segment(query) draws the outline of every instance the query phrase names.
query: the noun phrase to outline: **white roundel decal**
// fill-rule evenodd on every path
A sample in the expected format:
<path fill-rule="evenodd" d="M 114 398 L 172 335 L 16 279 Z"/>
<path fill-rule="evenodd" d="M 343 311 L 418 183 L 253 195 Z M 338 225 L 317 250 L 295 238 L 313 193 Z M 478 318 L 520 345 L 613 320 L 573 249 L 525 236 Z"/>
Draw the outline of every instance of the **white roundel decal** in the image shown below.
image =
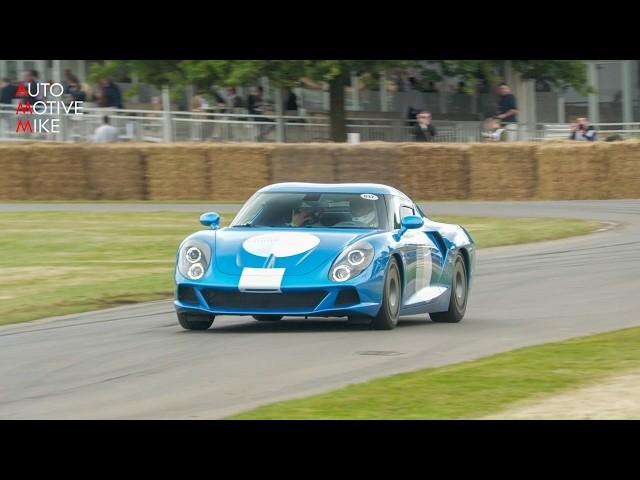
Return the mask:
<path fill-rule="evenodd" d="M 296 232 L 282 232 L 259 235 L 249 238 L 243 242 L 243 248 L 248 252 L 254 255 L 264 257 L 268 257 L 272 254 L 276 257 L 285 257 L 297 255 L 312 249 L 318 245 L 321 240 L 316 236 L 308 233 Z"/>
<path fill-rule="evenodd" d="M 360 197 L 364 199 L 371 200 L 378 200 L 378 198 L 376 195 L 372 194 L 361 194 Z"/>

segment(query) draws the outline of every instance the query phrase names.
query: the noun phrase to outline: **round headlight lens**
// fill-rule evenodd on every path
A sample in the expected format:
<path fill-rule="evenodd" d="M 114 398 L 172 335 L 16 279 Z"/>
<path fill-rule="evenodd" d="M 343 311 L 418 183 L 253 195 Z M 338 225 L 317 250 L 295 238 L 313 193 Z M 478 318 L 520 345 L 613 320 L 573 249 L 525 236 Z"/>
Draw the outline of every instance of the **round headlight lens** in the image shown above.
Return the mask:
<path fill-rule="evenodd" d="M 191 247 L 187 250 L 186 255 L 186 257 L 187 261 L 191 263 L 195 263 L 201 260 L 202 256 L 202 252 L 196 247 Z"/>
<path fill-rule="evenodd" d="M 366 258 L 364 253 L 360 250 L 353 250 L 348 254 L 347 259 L 350 264 L 354 266 L 356 266 L 362 264 Z"/>
<path fill-rule="evenodd" d="M 351 270 L 345 265 L 340 265 L 336 267 L 335 267 L 332 273 L 333 278 L 335 281 L 342 282 L 348 280 L 351 276 Z"/>
<path fill-rule="evenodd" d="M 199 263 L 194 263 L 194 264 L 190 266 L 187 272 L 189 277 L 194 280 L 197 280 L 201 278 L 204 274 L 204 270 L 203 266 Z"/>

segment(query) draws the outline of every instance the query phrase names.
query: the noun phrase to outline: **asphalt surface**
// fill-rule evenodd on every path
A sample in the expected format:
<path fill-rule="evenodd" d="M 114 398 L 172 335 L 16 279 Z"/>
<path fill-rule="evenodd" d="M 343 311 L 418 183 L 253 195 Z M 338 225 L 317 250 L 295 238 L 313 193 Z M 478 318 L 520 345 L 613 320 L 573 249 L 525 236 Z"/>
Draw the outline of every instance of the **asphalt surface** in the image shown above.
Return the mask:
<path fill-rule="evenodd" d="M 640 325 L 640 200 L 619 201 L 430 203 L 424 205 L 426 214 L 447 214 L 582 218 L 615 223 L 615 228 L 585 236 L 550 242 L 480 250 L 476 275 L 465 318 L 460 324 L 434 324 L 424 316 L 405 317 L 394 331 L 371 331 L 338 319 L 288 319 L 275 323 L 262 323 L 246 317 L 217 317 L 211 329 L 201 332 L 183 331 L 178 325 L 170 301 L 134 305 L 97 312 L 0 327 L 0 419 L 26 418 L 85 419 L 190 419 L 219 418 L 273 401 L 312 394 L 393 373 L 461 361 L 525 346 L 626 327 Z M 36 204 L 31 209 L 150 210 L 224 211 L 217 205 L 145 205 L 73 204 L 68 206 Z M 25 210 L 26 204 L 0 205 L 0 211 Z"/>

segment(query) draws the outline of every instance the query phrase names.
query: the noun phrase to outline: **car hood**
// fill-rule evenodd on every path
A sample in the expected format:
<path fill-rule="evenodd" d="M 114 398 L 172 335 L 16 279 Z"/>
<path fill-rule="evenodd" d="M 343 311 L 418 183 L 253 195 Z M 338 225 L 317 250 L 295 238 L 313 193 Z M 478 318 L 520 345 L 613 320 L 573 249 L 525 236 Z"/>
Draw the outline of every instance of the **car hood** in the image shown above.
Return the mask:
<path fill-rule="evenodd" d="M 306 275 L 329 262 L 333 261 L 346 246 L 373 233 L 373 230 L 351 229 L 330 230 L 324 229 L 263 229 L 236 227 L 217 230 L 214 251 L 216 267 L 223 273 L 241 275 L 244 268 L 285 268 L 285 275 Z"/>

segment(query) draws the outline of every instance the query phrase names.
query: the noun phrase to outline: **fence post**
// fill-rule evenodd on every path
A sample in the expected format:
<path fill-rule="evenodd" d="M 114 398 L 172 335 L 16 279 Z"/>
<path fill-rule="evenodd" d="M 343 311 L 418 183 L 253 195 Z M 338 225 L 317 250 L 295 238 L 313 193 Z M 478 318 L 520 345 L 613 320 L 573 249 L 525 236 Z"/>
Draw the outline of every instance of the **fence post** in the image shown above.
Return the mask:
<path fill-rule="evenodd" d="M 283 108 L 283 104 L 282 87 L 275 88 L 275 100 L 276 122 L 276 142 L 280 143 L 284 143 L 284 129 Z"/>
<path fill-rule="evenodd" d="M 163 86 L 162 91 L 163 117 L 163 141 L 166 143 L 171 143 L 173 138 L 172 130 L 171 113 L 171 107 L 169 87 L 167 86 Z"/>

